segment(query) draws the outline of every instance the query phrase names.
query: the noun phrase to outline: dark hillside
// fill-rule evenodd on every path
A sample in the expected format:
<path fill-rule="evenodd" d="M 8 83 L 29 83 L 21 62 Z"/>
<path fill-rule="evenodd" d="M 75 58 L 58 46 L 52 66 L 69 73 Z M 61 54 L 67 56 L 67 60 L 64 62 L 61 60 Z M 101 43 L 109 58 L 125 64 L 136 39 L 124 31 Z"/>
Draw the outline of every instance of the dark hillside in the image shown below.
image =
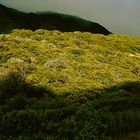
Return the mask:
<path fill-rule="evenodd" d="M 23 29 L 28 29 L 35 30 L 40 28 L 50 30 L 58 30 L 64 32 L 70 32 L 77 31 L 86 32 L 97 33 L 107 35 L 111 33 L 112 32 L 110 32 L 102 26 L 97 23 L 91 22 L 78 17 L 73 16 L 69 15 L 61 14 L 52 12 L 34 13 L 24 13 L 11 8 L 6 7 L 0 4 L 0 33 L 3 33 L 8 32 L 16 28 L 20 29 L 25 28 Z"/>

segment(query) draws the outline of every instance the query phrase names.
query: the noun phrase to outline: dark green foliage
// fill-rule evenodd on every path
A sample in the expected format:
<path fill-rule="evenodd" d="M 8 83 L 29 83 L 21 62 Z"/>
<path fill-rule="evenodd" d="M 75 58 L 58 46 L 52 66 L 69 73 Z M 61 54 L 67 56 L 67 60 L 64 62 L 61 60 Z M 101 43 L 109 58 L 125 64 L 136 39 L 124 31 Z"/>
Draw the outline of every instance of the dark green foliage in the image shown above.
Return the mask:
<path fill-rule="evenodd" d="M 2 94 L 4 96 L 13 96 L 18 94 L 19 93 L 24 91 L 25 88 L 26 90 L 26 86 L 27 86 L 24 79 L 22 78 L 20 74 L 16 73 L 12 73 L 14 72 L 10 73 L 6 76 L 5 77 L 3 76 L 0 80 L 0 94 Z"/>
<path fill-rule="evenodd" d="M 140 82 L 139 81 L 135 81 L 133 82 L 126 82 L 116 86 L 114 86 L 108 90 L 114 90 L 114 91 L 118 90 L 119 91 L 124 91 L 128 92 L 132 93 L 130 92 L 135 93 L 133 92 L 138 93 L 140 92 Z M 106 88 L 106 90 L 107 90 L 107 89 Z"/>
<path fill-rule="evenodd" d="M 82 91 L 78 93 L 58 95 L 53 93 L 52 96 L 48 96 L 48 90 L 43 88 L 44 90 L 41 88 L 35 89 L 33 85 L 27 83 L 21 74 L 15 73 L 11 73 L 1 80 L 0 88 L 1 90 L 0 120 L 0 135 L 3 140 L 21 139 L 23 140 L 34 139 L 38 140 L 55 139 L 69 139 L 67 140 L 75 139 L 79 140 L 84 139 L 102 140 L 109 139 L 113 138 L 119 140 L 119 137 L 131 133 L 140 131 L 140 106 L 139 99 L 140 101 L 139 88 L 139 82 L 124 83 L 123 85 L 115 86 L 119 88 L 115 88 L 96 90 L 92 90 Z M 34 96 L 30 96 L 30 92 L 37 93 L 41 96 Z M 134 90 L 138 92 L 130 93 Z M 44 98 L 39 98 L 42 96 Z"/>
<path fill-rule="evenodd" d="M 53 93 L 48 89 L 41 87 L 33 85 L 32 84 L 25 81 L 25 77 L 20 74 L 16 72 L 11 72 L 9 73 L 5 76 L 3 76 L 0 80 L 0 96 L 3 98 L 9 98 L 15 96 L 19 94 L 21 94 L 28 97 L 33 97 L 37 98 L 42 97 L 45 92 L 46 92 L 48 96 Z"/>
<path fill-rule="evenodd" d="M 140 82 L 136 81 L 137 82 L 127 82 L 124 84 L 119 86 L 119 90 L 120 89 L 130 92 L 135 93 L 133 92 L 139 93 L 140 91 Z"/>

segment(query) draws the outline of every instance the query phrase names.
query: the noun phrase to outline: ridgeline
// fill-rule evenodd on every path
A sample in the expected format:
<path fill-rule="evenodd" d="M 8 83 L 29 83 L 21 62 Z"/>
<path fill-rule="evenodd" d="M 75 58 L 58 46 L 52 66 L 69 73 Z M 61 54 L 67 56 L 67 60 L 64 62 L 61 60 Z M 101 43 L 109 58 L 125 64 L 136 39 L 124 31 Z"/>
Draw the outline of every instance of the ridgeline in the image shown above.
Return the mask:
<path fill-rule="evenodd" d="M 54 30 L 58 30 L 62 32 L 69 32 L 78 31 L 85 32 L 98 33 L 106 35 L 111 34 L 111 32 L 110 32 L 102 26 L 97 23 L 85 20 L 81 18 L 69 15 L 62 14 L 51 12 L 33 13 L 27 13 L 21 12 L 17 10 L 10 8 L 0 4 L 0 33 L 8 33 L 14 29 L 29 29 L 34 30 L 41 29 Z"/>

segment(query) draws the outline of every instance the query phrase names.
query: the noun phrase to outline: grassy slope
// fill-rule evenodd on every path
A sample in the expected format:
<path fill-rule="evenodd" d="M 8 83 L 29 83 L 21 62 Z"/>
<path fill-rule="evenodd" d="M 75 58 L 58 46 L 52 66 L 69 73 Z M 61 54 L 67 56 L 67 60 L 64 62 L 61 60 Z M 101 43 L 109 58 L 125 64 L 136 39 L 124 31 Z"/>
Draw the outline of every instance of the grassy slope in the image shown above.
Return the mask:
<path fill-rule="evenodd" d="M 0 129 L 2 133 L 0 134 L 5 140 L 9 135 L 11 138 L 22 139 L 37 139 L 41 138 L 48 139 L 93 139 L 97 140 L 104 139 L 125 139 L 139 138 L 140 124 L 140 106 L 139 102 L 140 98 L 140 38 L 121 35 L 112 35 L 106 36 L 95 34 L 75 32 L 73 33 L 62 33 L 58 31 L 46 31 L 41 29 L 34 32 L 27 30 L 14 30 L 11 34 L 5 35 L 0 35 L 0 72 L 1 80 L 0 85 L 1 107 L 0 105 L 1 114 L 0 123 L 2 124 Z M 22 121 L 26 120 L 24 124 Z"/>

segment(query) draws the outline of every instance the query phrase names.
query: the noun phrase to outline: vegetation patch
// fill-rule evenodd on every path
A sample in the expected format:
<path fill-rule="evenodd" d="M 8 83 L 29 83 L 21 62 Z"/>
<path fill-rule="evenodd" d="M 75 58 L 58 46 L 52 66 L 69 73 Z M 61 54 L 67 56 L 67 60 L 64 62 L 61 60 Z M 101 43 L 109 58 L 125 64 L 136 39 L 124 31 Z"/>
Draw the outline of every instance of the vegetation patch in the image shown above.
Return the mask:
<path fill-rule="evenodd" d="M 140 37 L 131 37 L 123 35 L 114 35 L 112 34 L 107 36 L 88 33 L 72 32 L 62 33 L 58 31 L 50 31 L 39 29 L 34 32 L 29 30 L 14 30 L 11 34 L 0 35 L 0 125 L 0 138 L 3 140 L 15 140 L 13 139 L 22 140 L 52 140 L 56 139 L 65 140 L 69 140 L 73 139 L 78 140 L 85 139 L 90 140 L 129 140 L 134 139 L 138 140 L 140 135 L 140 102 L 140 61 L 139 57 L 140 51 Z"/>

